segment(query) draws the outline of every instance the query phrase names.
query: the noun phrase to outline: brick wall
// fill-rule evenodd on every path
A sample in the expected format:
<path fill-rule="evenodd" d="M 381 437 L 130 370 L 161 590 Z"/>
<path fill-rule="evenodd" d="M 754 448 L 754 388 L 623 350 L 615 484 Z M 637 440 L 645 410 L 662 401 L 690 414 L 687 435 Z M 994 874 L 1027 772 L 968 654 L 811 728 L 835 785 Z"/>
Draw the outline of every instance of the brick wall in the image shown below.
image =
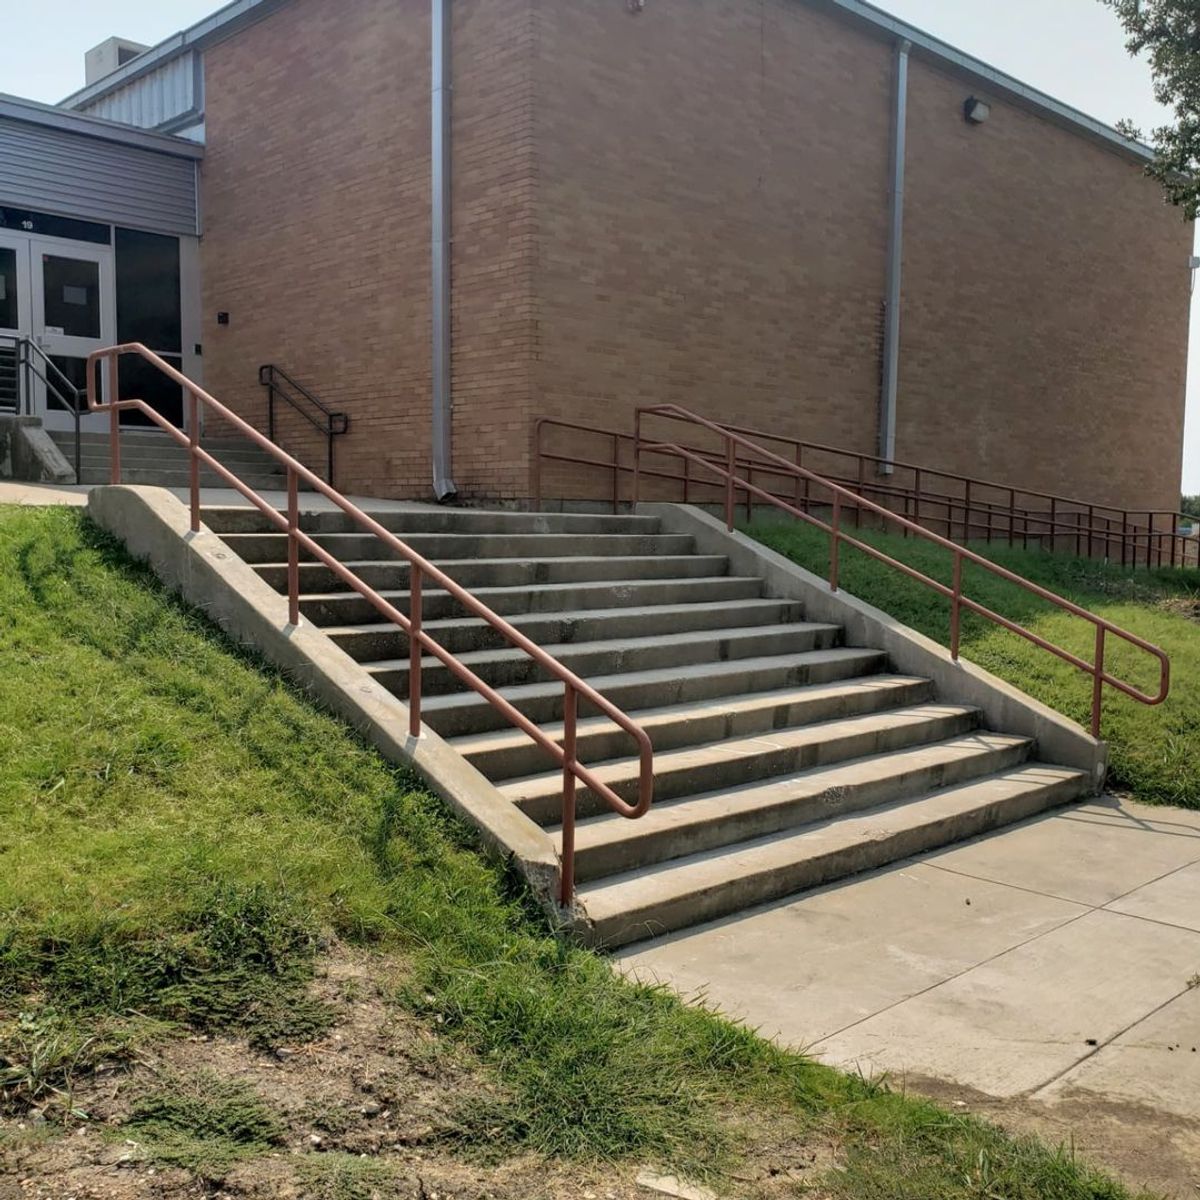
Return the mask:
<path fill-rule="evenodd" d="M 542 411 L 562 416 L 600 415 L 628 430 L 636 404 L 669 401 L 761 428 L 870 451 L 877 446 L 880 379 L 879 327 L 885 288 L 893 51 L 872 35 L 796 0 L 738 4 L 722 0 L 653 0 L 635 17 L 617 0 L 600 4 L 541 4 L 537 111 L 540 351 L 536 380 Z M 1134 162 L 997 99 L 987 125 L 968 127 L 961 106 L 973 88 L 915 58 L 911 66 L 903 319 L 897 454 L 952 470 L 1123 504 L 1176 507 L 1180 474 L 1191 231 Z M 578 490 L 578 476 L 551 469 L 549 492 Z M 608 481 L 595 471 L 588 482 L 598 495 Z"/>
<path fill-rule="evenodd" d="M 206 382 L 215 395 L 261 424 L 266 406 L 255 376 L 259 363 L 276 362 L 333 408 L 349 413 L 352 431 L 338 442 L 338 484 L 348 491 L 384 496 L 427 496 L 430 491 L 430 97 L 428 4 L 423 0 L 296 0 L 206 54 L 208 146 L 203 171 Z M 529 188 L 531 148 L 525 135 L 531 98 L 530 0 L 460 0 L 454 5 L 455 92 L 454 299 L 455 475 L 465 495 L 510 496 L 527 492 L 531 318 Z M 323 442 L 310 427 L 283 408 L 282 444 L 318 470 L 324 462 Z M 229 326 L 217 326 L 215 313 L 229 311 Z"/>
<path fill-rule="evenodd" d="M 877 445 L 893 65 L 890 45 L 801 0 L 653 0 L 635 17 L 623 0 L 456 0 L 454 7 L 454 475 L 464 497 L 521 502 L 532 494 L 531 422 L 540 415 L 630 429 L 637 404 L 670 401 L 753 426 L 872 452 Z M 1117 503 L 1173 506 L 1180 470 L 1190 231 L 1131 161 L 1002 102 L 983 128 L 967 127 L 960 110 L 970 86 L 913 57 L 898 455 Z M 343 487 L 386 496 L 430 494 L 429 32 L 427 0 L 297 0 L 207 53 L 208 147 L 203 179 L 206 378 L 216 394 L 257 418 L 264 407 L 254 374 L 260 362 L 276 361 L 353 419 L 340 456 Z M 547 495 L 607 494 L 605 473 L 548 468 Z M 318 464 L 323 452 L 293 421 L 283 439 Z"/>
<path fill-rule="evenodd" d="M 961 114 L 970 86 L 915 58 L 911 65 L 898 456 L 1097 502 L 1175 509 L 1179 503 L 1192 231 L 1178 210 L 1164 205 L 1160 188 L 1129 161 L 1021 109 L 996 103 L 986 124 L 971 127 Z"/>

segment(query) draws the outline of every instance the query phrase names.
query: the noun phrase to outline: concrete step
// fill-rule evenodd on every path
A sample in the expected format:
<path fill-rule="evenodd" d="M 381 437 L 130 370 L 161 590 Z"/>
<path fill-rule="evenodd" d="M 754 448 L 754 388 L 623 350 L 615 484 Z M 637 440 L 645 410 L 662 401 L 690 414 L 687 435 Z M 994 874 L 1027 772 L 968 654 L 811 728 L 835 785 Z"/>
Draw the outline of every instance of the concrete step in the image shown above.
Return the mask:
<path fill-rule="evenodd" d="M 144 467 L 132 467 L 122 463 L 121 482 L 128 485 L 155 486 L 184 489 L 190 487 L 190 471 L 186 468 L 178 470 Z M 286 480 L 282 474 L 260 474 L 235 470 L 234 472 L 245 485 L 256 491 L 267 491 L 280 492 L 286 489 Z M 102 485 L 110 482 L 109 468 L 107 464 L 102 468 L 83 468 L 81 483 L 87 485 Z M 229 482 L 214 472 L 205 470 L 200 473 L 200 486 L 207 488 L 226 488 L 230 486 Z"/>
<path fill-rule="evenodd" d="M 396 533 L 527 534 L 562 533 L 593 534 L 597 533 L 654 534 L 660 530 L 659 519 L 649 516 L 572 514 L 558 514 L 445 507 L 412 503 L 385 508 L 365 507 L 368 514 L 386 528 Z M 261 515 L 245 508 L 212 506 L 204 509 L 204 521 L 215 534 L 269 532 L 269 527 Z M 359 528 L 347 514 L 339 511 L 303 512 L 301 520 L 303 528 L 310 533 L 354 533 Z"/>
<path fill-rule="evenodd" d="M 650 737 L 656 753 L 702 744 L 929 702 L 933 697 L 933 686 L 927 679 L 884 674 L 806 687 L 781 689 L 734 697 L 720 697 L 630 713 Z M 546 755 L 522 730 L 511 728 L 451 739 L 453 747 L 492 781 L 502 781 L 537 773 L 546 767 Z M 591 717 L 577 722 L 577 746 L 580 759 L 590 764 L 631 752 L 629 737 L 606 717 Z M 561 721 L 542 726 L 547 735 L 560 743 L 564 734 Z"/>
<path fill-rule="evenodd" d="M 656 806 L 641 820 L 634 823 L 610 812 L 582 822 L 577 831 L 577 877 L 581 880 L 597 879 L 763 837 L 786 830 L 919 796 L 1019 767 L 1030 757 L 1031 745 L 1027 740 L 977 732 L 947 740 L 873 751 L 861 757 L 817 764 L 792 775 L 694 795 Z"/>
<path fill-rule="evenodd" d="M 605 533 L 482 534 L 405 532 L 402 539 L 413 551 L 430 560 L 596 557 L 629 556 L 687 556 L 695 549 L 692 537 L 684 535 Z M 316 542 L 340 561 L 365 560 L 395 560 L 401 557 L 373 534 L 314 533 Z M 276 563 L 286 558 L 286 535 L 279 533 L 222 534 L 223 539 L 246 563 Z M 302 548 L 301 557 L 308 561 L 313 557 Z"/>
<path fill-rule="evenodd" d="M 971 707 L 930 704 L 686 747 L 654 755 L 654 794 L 656 807 L 685 796 L 699 796 L 702 809 L 713 794 L 726 795 L 750 784 L 853 759 L 864 759 L 873 766 L 867 772 L 888 794 L 859 803 L 859 807 L 938 786 L 944 763 L 937 753 L 908 755 L 892 763 L 887 758 L 895 752 L 965 736 L 979 726 L 979 712 Z M 561 770 L 501 783 L 500 791 L 533 820 L 546 825 L 561 820 Z M 638 761 L 631 755 L 606 762 L 586 764 L 626 802 L 636 802 L 638 786 Z M 965 740 L 961 758 L 983 757 L 990 764 L 986 770 L 1000 769 L 1000 749 L 979 735 Z M 577 811 L 581 817 L 606 813 L 607 805 L 582 785 L 577 792 Z M 735 812 L 752 803 L 738 799 L 709 810 L 736 826 Z M 817 788 L 818 803 L 832 803 L 844 784 L 832 783 Z M 1028 742 L 1015 738 L 1001 748 L 1005 753 L 1027 755 Z M 799 782 L 790 778 L 774 781 L 789 790 Z M 637 824 L 648 829 L 649 815 Z M 808 806 L 805 819 L 814 819 Z"/>
<path fill-rule="evenodd" d="M 697 631 L 583 643 L 547 644 L 541 647 L 560 664 L 583 678 L 659 668 L 676 668 L 763 656 L 796 654 L 834 646 L 842 633 L 839 626 L 795 621 L 784 625 Z M 550 678 L 542 667 L 522 649 L 509 648 L 468 652 L 455 657 L 491 687 L 514 687 Z M 466 687 L 437 659 L 429 655 L 422 659 L 422 694 L 430 697 L 460 691 Z M 408 696 L 409 659 L 403 658 L 367 663 L 366 668 L 375 679 L 399 696 Z"/>
<path fill-rule="evenodd" d="M 509 623 L 540 645 L 582 643 L 693 631 L 781 624 L 802 619 L 802 606 L 796 601 L 757 599 L 731 604 L 726 602 L 636 607 L 511 616 Z M 323 631 L 357 661 L 366 662 L 396 658 L 408 654 L 408 636 L 390 622 L 353 626 L 326 626 Z M 502 633 L 482 618 L 455 618 L 424 620 L 425 631 L 454 654 L 486 649 L 501 649 L 511 646 Z"/>
<path fill-rule="evenodd" d="M 622 607 L 650 607 L 660 605 L 731 603 L 761 597 L 762 580 L 755 577 L 718 576 L 689 579 L 626 580 L 506 587 L 475 587 L 472 594 L 495 612 L 506 617 L 568 611 L 578 613 Z M 321 627 L 370 623 L 378 620 L 378 611 L 370 602 L 351 590 L 303 595 L 300 602 L 303 615 Z M 457 600 L 442 591 L 425 591 L 422 608 L 427 622 L 467 615 Z M 393 591 L 380 594 L 403 613 L 407 613 L 411 602 L 409 591 Z"/>
<path fill-rule="evenodd" d="M 190 456 L 188 451 L 179 445 L 164 439 L 159 446 L 141 444 L 135 447 L 122 444 L 121 453 L 122 461 L 139 466 L 159 465 L 177 467 L 186 466 Z M 243 466 L 266 470 L 284 469 L 271 456 L 252 447 L 242 450 L 213 451 L 211 447 L 202 447 L 221 462 L 231 466 Z M 82 462 L 91 466 L 107 466 L 111 457 L 107 447 L 83 446 L 80 455 Z M 54 439 L 64 453 L 74 455 L 73 438 L 69 437 Z"/>
<path fill-rule="evenodd" d="M 591 677 L 588 682 L 612 703 L 627 712 L 724 697 L 737 697 L 746 693 L 821 684 L 854 678 L 883 670 L 887 656 L 878 650 L 836 648 L 719 662 L 705 662 L 690 666 L 634 670 L 618 674 Z M 424 722 L 444 738 L 510 728 L 509 722 L 481 696 L 471 691 L 426 697 L 421 708 Z M 563 685 L 556 680 L 498 689 L 499 693 L 530 719 L 542 725 L 563 719 Z M 581 701 L 580 716 L 588 716 L 589 706 Z"/>
<path fill-rule="evenodd" d="M 869 811 L 856 813 L 590 882 L 578 888 L 578 897 L 588 917 L 592 943 L 610 948 L 713 919 L 985 832 L 1086 795 L 1091 788 L 1086 773 L 1037 763 L 1030 763 Z"/>
<path fill-rule="evenodd" d="M 434 564 L 465 588 L 592 582 L 605 580 L 698 578 L 726 574 L 729 561 L 723 556 L 690 554 L 677 556 L 659 555 L 640 557 L 571 557 L 532 559 L 497 559 L 437 560 Z M 400 590 L 408 586 L 409 565 L 381 560 L 346 562 L 365 584 L 378 590 Z M 330 591 L 342 583 L 327 566 L 319 563 L 300 563 L 300 586 L 305 593 Z M 253 569 L 276 590 L 287 590 L 287 565 L 283 563 L 255 564 Z M 437 590 L 430 581 L 426 581 L 425 591 Z"/>

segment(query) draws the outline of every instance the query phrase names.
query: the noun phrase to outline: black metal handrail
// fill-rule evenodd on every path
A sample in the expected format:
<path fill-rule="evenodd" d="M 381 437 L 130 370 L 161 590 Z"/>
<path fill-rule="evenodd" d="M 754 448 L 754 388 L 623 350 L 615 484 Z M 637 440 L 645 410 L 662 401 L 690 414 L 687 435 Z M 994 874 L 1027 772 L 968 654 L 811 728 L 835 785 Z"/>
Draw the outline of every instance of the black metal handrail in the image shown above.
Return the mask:
<path fill-rule="evenodd" d="M 349 414 L 330 410 L 320 399 L 281 368 L 273 364 L 265 364 L 259 368 L 259 383 L 268 390 L 268 438 L 276 442 L 275 425 L 275 400 L 278 395 L 327 438 L 327 468 L 326 483 L 334 487 L 334 438 L 349 432 Z M 312 408 L 321 414 L 321 419 L 314 415 Z"/>
<path fill-rule="evenodd" d="M 74 425 L 74 467 L 77 484 L 82 482 L 81 459 L 81 416 L 86 407 L 86 391 L 75 386 L 39 345 L 29 337 L 17 335 L 0 335 L 0 343 L 12 344 L 15 361 L 15 411 L 19 415 L 33 416 L 32 379 L 36 378 L 41 381 L 48 391 L 72 416 Z"/>

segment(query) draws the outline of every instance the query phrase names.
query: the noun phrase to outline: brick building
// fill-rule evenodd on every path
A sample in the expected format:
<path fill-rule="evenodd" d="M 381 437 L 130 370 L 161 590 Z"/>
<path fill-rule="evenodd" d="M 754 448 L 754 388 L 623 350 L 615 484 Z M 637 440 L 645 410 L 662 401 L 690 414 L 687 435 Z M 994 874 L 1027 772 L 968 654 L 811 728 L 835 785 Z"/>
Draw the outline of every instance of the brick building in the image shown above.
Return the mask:
<path fill-rule="evenodd" d="M 65 108 L 204 142 L 199 173 L 202 369 L 209 390 L 257 421 L 265 414 L 258 367 L 276 363 L 351 422 L 339 445 L 338 484 L 350 492 L 428 497 L 434 475 L 465 498 L 525 501 L 531 494 L 533 420 L 544 415 L 629 430 L 636 405 L 669 401 L 743 424 L 1123 506 L 1176 508 L 1181 470 L 1191 229 L 1143 174 L 1147 151 L 1104 126 L 857 0 L 239 0 L 200 25 L 130 59 L 64 102 Z M 314 430 L 295 420 L 280 427 L 284 445 L 319 463 L 323 452 Z M 577 474 L 553 476 L 549 490 L 565 495 L 595 485 Z"/>

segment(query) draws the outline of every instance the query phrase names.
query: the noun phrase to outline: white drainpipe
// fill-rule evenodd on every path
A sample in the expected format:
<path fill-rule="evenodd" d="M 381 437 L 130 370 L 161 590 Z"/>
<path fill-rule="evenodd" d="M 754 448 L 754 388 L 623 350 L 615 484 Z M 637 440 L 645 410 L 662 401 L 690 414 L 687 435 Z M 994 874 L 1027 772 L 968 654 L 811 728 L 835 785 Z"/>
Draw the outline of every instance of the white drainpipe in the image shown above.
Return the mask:
<path fill-rule="evenodd" d="M 895 93 L 891 147 L 892 175 L 887 273 L 886 317 L 879 431 L 879 456 L 887 461 L 879 467 L 882 474 L 892 474 L 896 445 L 897 401 L 900 340 L 902 265 L 909 55 L 912 43 L 900 40 L 896 46 Z"/>
<path fill-rule="evenodd" d="M 451 110 L 453 88 L 451 70 L 451 0 L 431 0 L 431 65 L 432 99 L 431 155 L 432 301 L 432 457 L 434 494 L 439 502 L 453 499 L 457 492 L 452 473 L 451 312 Z"/>

